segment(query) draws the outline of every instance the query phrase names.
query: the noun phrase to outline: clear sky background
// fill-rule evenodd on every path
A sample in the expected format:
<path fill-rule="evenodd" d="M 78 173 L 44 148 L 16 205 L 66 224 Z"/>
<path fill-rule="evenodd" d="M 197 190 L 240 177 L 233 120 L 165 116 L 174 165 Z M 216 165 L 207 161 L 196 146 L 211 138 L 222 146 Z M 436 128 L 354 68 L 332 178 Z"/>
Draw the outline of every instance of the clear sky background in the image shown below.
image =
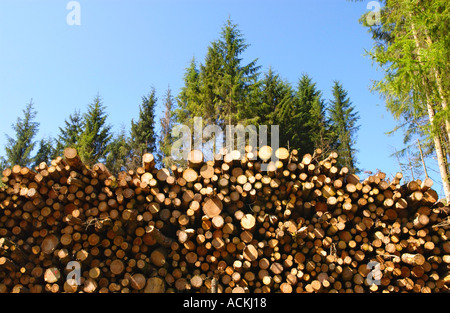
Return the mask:
<path fill-rule="evenodd" d="M 175 95 L 183 85 L 183 75 L 193 56 L 202 63 L 209 44 L 220 36 L 221 28 L 229 17 L 238 25 L 250 47 L 245 51 L 244 62 L 257 58 L 263 73 L 270 67 L 295 86 L 303 72 L 311 76 L 326 99 L 330 99 L 333 80 L 340 80 L 360 115 L 360 127 L 356 145 L 359 168 L 375 172 L 378 168 L 390 176 L 401 170 L 397 160 L 389 155 L 403 146 L 401 134 L 390 136 L 386 135 L 396 124 L 379 96 L 370 92 L 371 80 L 379 79 L 382 74 L 365 54 L 365 49 L 370 49 L 373 43 L 366 29 L 357 22 L 360 16 L 366 12 L 369 1 L 351 2 L 344 0 L 120 0 L 79 0 L 81 25 L 67 25 L 66 18 L 71 11 L 66 8 L 69 0 L 0 0 L 0 155 L 5 155 L 6 134 L 13 135 L 12 125 L 30 100 L 34 102 L 40 127 L 36 139 L 48 136 L 56 136 L 65 119 L 78 108 L 82 113 L 96 95 L 100 95 L 109 114 L 108 122 L 114 126 L 114 131 L 119 131 L 122 125 L 129 129 L 131 118 L 137 119 L 142 96 L 147 95 L 153 86 L 161 101 L 169 85 Z M 434 188 L 443 195 L 434 159 L 427 162 L 430 176 L 435 182 Z M 161 116 L 162 104 L 158 103 L 157 116 Z"/>

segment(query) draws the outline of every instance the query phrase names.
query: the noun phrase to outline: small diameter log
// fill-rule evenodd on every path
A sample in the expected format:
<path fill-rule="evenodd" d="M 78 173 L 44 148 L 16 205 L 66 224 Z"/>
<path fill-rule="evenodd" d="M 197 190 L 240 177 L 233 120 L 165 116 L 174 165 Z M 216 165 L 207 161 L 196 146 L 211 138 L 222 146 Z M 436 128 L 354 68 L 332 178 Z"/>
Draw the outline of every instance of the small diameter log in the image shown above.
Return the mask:
<path fill-rule="evenodd" d="M 204 157 L 203 153 L 199 150 L 191 150 L 188 154 L 188 166 L 191 168 L 196 169 L 200 169 L 204 162 Z"/>
<path fill-rule="evenodd" d="M 272 156 L 273 151 L 271 146 L 264 146 L 260 148 L 258 152 L 258 156 L 263 162 L 267 162 Z"/>
<path fill-rule="evenodd" d="M 240 222 L 242 229 L 246 230 L 250 230 L 254 228 L 255 226 L 256 221 L 255 217 L 251 214 L 245 214 L 240 220 Z"/>
<path fill-rule="evenodd" d="M 149 172 L 154 168 L 155 164 L 155 160 L 153 154 L 149 153 L 145 153 L 142 158 L 142 167 L 146 170 L 144 171 Z"/>
<path fill-rule="evenodd" d="M 50 283 L 50 284 L 55 283 L 61 278 L 61 274 L 59 269 L 55 267 L 51 267 L 46 270 L 44 274 L 44 278 L 45 282 Z"/>
<path fill-rule="evenodd" d="M 72 147 L 68 147 L 64 150 L 63 154 L 65 159 L 65 162 L 72 168 L 79 168 L 83 165 L 82 164 L 81 158 L 80 158 L 76 149 Z"/>

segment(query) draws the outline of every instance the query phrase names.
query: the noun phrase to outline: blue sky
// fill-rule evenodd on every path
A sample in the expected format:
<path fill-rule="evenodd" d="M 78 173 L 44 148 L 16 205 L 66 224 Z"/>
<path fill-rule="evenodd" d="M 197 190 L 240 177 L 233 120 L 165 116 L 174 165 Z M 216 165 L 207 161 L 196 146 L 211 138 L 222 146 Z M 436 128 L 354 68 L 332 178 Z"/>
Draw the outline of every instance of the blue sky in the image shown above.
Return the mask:
<path fill-rule="evenodd" d="M 270 66 L 284 78 L 295 86 L 303 72 L 311 76 L 326 99 L 330 99 L 333 80 L 340 80 L 360 114 L 360 129 L 357 140 L 359 168 L 376 172 L 377 168 L 391 175 L 399 170 L 398 161 L 389 154 L 403 145 L 401 135 L 389 136 L 384 134 L 395 126 L 395 121 L 385 109 L 382 99 L 369 91 L 371 80 L 379 79 L 382 74 L 364 53 L 373 45 L 370 36 L 358 22 L 359 17 L 366 12 L 369 1 L 351 2 L 344 0 L 238 0 L 79 0 L 81 25 L 68 25 L 66 20 L 71 11 L 65 8 L 70 1 L 62 0 L 1 0 L 0 5 L 0 146 L 0 155 L 4 155 L 5 134 L 13 135 L 11 127 L 32 97 L 37 112 L 37 121 L 41 124 L 36 139 L 48 136 L 56 136 L 65 119 L 76 109 L 83 111 L 96 95 L 100 95 L 109 113 L 108 121 L 117 132 L 123 124 L 128 130 L 132 118 L 137 118 L 141 99 L 153 86 L 161 100 L 169 85 L 175 95 L 182 85 L 183 74 L 193 56 L 202 62 L 209 44 L 219 37 L 221 28 L 229 17 L 238 25 L 250 47 L 245 52 L 244 58 L 247 62 L 256 58 L 264 73 Z M 439 179 L 431 170 L 437 192 Z M 428 166 L 434 166 L 435 160 L 428 160 Z"/>

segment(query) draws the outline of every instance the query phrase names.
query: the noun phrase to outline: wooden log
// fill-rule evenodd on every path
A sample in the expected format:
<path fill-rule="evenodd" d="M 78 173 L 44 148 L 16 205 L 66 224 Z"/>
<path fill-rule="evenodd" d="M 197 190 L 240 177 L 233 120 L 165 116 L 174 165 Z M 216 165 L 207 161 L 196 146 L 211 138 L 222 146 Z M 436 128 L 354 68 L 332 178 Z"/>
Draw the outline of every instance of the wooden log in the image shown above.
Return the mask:
<path fill-rule="evenodd" d="M 144 153 L 143 157 L 142 158 L 142 166 L 145 170 L 147 172 L 151 172 L 155 165 L 155 160 L 153 154 L 149 153 Z"/>
<path fill-rule="evenodd" d="M 82 165 L 83 165 L 80 157 L 76 149 L 72 147 L 68 147 L 64 149 L 63 153 L 65 161 L 70 167 L 76 169 L 80 169 Z"/>
<path fill-rule="evenodd" d="M 219 198 L 215 197 L 213 198 L 208 198 L 205 202 L 202 207 L 203 213 L 209 218 L 213 218 L 218 215 L 222 212 L 223 206 L 222 202 Z"/>

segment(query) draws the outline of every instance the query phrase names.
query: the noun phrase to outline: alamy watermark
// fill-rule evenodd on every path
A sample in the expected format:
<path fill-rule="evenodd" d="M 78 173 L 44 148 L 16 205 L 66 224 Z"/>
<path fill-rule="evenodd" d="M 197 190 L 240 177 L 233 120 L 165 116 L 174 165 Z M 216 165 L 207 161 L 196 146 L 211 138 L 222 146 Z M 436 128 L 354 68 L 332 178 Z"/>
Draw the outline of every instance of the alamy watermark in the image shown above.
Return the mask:
<path fill-rule="evenodd" d="M 77 286 L 81 285 L 81 266 L 79 262 L 77 261 L 71 261 L 66 265 L 66 269 L 71 271 L 67 274 L 66 279 L 67 283 L 71 286 Z"/>
<path fill-rule="evenodd" d="M 192 130 L 188 125 L 176 125 L 172 130 L 171 134 L 173 138 L 178 138 L 173 144 L 171 150 L 171 157 L 175 160 L 188 160 L 188 155 L 191 150 L 199 150 L 212 155 L 224 148 L 229 152 L 237 149 L 240 153 L 240 160 L 246 156 L 245 149 L 246 145 L 256 148 L 268 145 L 268 125 L 249 125 L 245 126 L 241 124 L 233 125 L 226 125 L 224 130 L 218 125 L 214 124 L 210 124 L 203 127 L 203 121 L 202 117 L 194 117 Z M 279 147 L 279 125 L 270 125 L 270 144 L 272 151 L 276 151 Z M 267 171 L 268 163 L 261 164 L 261 171 Z M 270 161 L 276 162 L 277 158 L 273 152 Z M 249 160 L 257 160 L 257 155 L 253 154 Z"/>
<path fill-rule="evenodd" d="M 69 1 L 66 6 L 66 10 L 70 10 L 66 17 L 66 23 L 70 26 L 74 26 L 74 25 L 78 26 L 81 25 L 81 7 L 79 2 L 77 1 Z"/>
<path fill-rule="evenodd" d="M 379 1 L 371 1 L 367 4 L 366 9 L 368 10 L 372 10 L 367 14 L 366 18 L 366 21 L 369 26 L 380 25 L 381 25 L 381 5 Z"/>
<path fill-rule="evenodd" d="M 369 285 L 374 285 L 372 284 L 379 285 L 381 284 L 382 273 L 381 270 L 380 263 L 376 261 L 371 261 L 367 264 L 367 268 L 372 271 L 370 272 L 369 272 L 366 279 L 366 283 Z"/>

